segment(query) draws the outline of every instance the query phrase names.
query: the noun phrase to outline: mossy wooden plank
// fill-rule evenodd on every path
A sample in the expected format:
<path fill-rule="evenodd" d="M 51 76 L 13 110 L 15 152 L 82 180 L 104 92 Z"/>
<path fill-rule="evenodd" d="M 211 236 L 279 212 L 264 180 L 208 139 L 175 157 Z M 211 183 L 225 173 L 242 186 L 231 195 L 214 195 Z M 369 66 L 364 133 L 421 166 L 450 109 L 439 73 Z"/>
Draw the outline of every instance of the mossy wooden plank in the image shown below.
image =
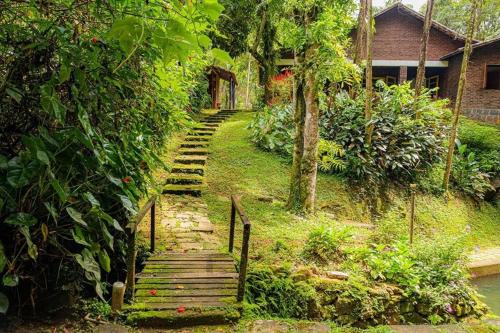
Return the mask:
<path fill-rule="evenodd" d="M 201 261 L 180 261 L 182 262 L 176 261 L 146 261 L 147 266 L 158 267 L 178 268 L 187 267 L 199 268 L 212 267 L 235 267 L 234 263 L 229 261 L 207 261 L 209 262 Z"/>
<path fill-rule="evenodd" d="M 153 296 L 147 295 L 149 296 L 138 296 L 134 298 L 136 302 L 148 304 L 149 303 L 172 303 L 185 306 L 191 303 L 207 303 L 218 302 L 225 303 L 235 302 L 236 300 L 235 296 L 198 296 L 200 295 L 192 296 L 175 296 L 169 297 Z"/>
<path fill-rule="evenodd" d="M 173 289 L 175 290 L 167 289 L 154 289 L 156 292 L 155 298 L 158 297 L 168 297 L 172 296 L 179 297 L 210 296 L 217 296 L 226 297 L 231 296 L 235 297 L 237 293 L 237 289 L 232 289 L 216 288 L 214 289 Z M 141 289 L 143 290 L 136 290 L 135 297 L 147 297 L 151 296 L 151 290 Z"/>
<path fill-rule="evenodd" d="M 154 289 L 161 290 L 177 290 L 181 289 L 185 290 L 200 289 L 232 289 L 236 290 L 237 286 L 237 280 L 230 280 L 233 282 L 227 283 L 190 283 L 186 284 L 184 283 L 172 284 L 150 283 L 145 283 L 141 282 L 136 284 L 136 290 L 150 290 Z"/>
<path fill-rule="evenodd" d="M 195 273 L 141 273 L 138 275 L 142 278 L 149 277 L 153 277 L 157 278 L 160 277 L 174 279 L 195 279 L 218 278 L 238 278 L 238 273 L 226 272 L 197 272 Z"/>
<path fill-rule="evenodd" d="M 194 279 L 177 279 L 157 277 L 146 277 L 144 278 L 139 278 L 136 284 L 166 284 L 171 285 L 204 284 L 219 284 L 230 285 L 238 282 L 238 280 L 233 278 L 216 278 Z"/>
<path fill-rule="evenodd" d="M 240 313 L 234 310 L 230 311 L 222 309 L 212 309 L 200 312 L 199 309 L 188 308 L 186 312 L 181 313 L 177 313 L 176 308 L 172 311 L 168 311 L 164 307 L 163 311 L 152 311 L 134 312 L 128 315 L 127 320 L 127 324 L 137 325 L 147 327 L 178 327 L 198 325 L 209 325 L 234 322 L 240 318 Z"/>
<path fill-rule="evenodd" d="M 191 253 L 176 254 L 170 253 L 172 254 L 159 255 L 148 258 L 148 262 L 151 261 L 227 261 L 234 262 L 234 259 L 228 255 L 220 254 L 190 254 Z"/>
<path fill-rule="evenodd" d="M 189 142 L 190 141 L 195 141 L 206 142 L 210 141 L 210 138 L 199 136 L 195 136 L 189 135 L 184 138 L 184 140 Z"/>
<path fill-rule="evenodd" d="M 230 273 L 236 272 L 235 268 L 216 267 L 214 268 L 190 268 L 186 267 L 180 268 L 163 268 L 149 267 L 145 267 L 141 273 L 201 273 L 205 272 Z"/>

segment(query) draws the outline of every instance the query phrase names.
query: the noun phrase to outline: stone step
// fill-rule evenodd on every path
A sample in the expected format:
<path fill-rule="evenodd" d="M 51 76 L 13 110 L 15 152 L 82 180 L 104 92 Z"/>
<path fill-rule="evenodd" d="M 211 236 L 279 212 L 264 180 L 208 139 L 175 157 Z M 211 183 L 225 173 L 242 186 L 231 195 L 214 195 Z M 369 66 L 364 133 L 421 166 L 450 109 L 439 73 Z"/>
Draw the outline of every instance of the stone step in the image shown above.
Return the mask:
<path fill-rule="evenodd" d="M 215 131 L 219 126 L 219 124 L 217 123 L 210 123 L 204 122 L 204 123 L 202 122 L 201 124 L 206 127 L 213 128 Z"/>
<path fill-rule="evenodd" d="M 193 130 L 198 131 L 208 131 L 215 132 L 216 130 L 216 128 L 215 127 L 205 126 L 196 126 L 198 127 L 194 127 Z"/>
<path fill-rule="evenodd" d="M 217 125 L 223 122 L 221 121 L 223 120 L 207 119 L 205 120 L 203 120 L 202 123 L 205 124 L 217 124 Z"/>
<path fill-rule="evenodd" d="M 174 164 L 171 170 L 172 173 L 174 173 L 197 174 L 203 176 L 205 170 L 204 166 L 199 165 L 195 164 Z"/>
<path fill-rule="evenodd" d="M 223 297 L 232 296 L 236 296 L 237 292 L 235 288 L 230 289 L 222 288 L 214 288 L 210 289 L 174 289 L 176 290 L 168 289 L 156 289 L 157 291 L 155 296 L 160 297 L 182 297 L 205 296 L 216 296 Z M 135 294 L 138 297 L 147 297 L 151 296 L 150 291 L 143 289 L 138 289 Z"/>
<path fill-rule="evenodd" d="M 181 148 L 177 151 L 182 155 L 208 155 L 208 149 L 204 148 Z"/>
<path fill-rule="evenodd" d="M 189 135 L 198 136 L 211 136 L 215 133 L 213 131 L 199 130 L 194 130 L 189 132 Z"/>
<path fill-rule="evenodd" d="M 207 156 L 205 155 L 180 155 L 175 158 L 174 163 L 185 164 L 194 164 L 205 165 L 207 160 Z"/>
<path fill-rule="evenodd" d="M 186 185 L 187 184 L 191 185 L 196 184 L 203 184 L 203 176 L 200 175 L 195 173 L 196 174 L 176 173 L 171 173 L 167 179 L 166 184 L 178 184 L 178 185 L 182 184 Z"/>
<path fill-rule="evenodd" d="M 188 142 L 185 142 L 181 143 L 180 147 L 183 148 L 204 148 L 208 147 L 209 143 L 207 142 L 201 142 L 192 141 Z"/>
<path fill-rule="evenodd" d="M 184 140 L 187 141 L 195 141 L 206 142 L 210 141 L 210 138 L 205 137 L 201 136 L 197 136 L 189 135 L 187 136 L 186 136 Z"/>
<path fill-rule="evenodd" d="M 165 194 L 187 195 L 190 195 L 198 197 L 201 196 L 201 193 L 205 186 L 201 184 L 168 184 L 163 187 L 163 189 L 162 193 Z"/>
<path fill-rule="evenodd" d="M 171 328 L 192 327 L 198 325 L 211 325 L 230 324 L 236 322 L 241 316 L 239 308 L 235 308 L 232 304 L 228 304 L 225 302 L 199 303 L 192 303 L 183 306 L 185 311 L 179 313 L 180 304 L 176 303 L 154 303 L 148 304 L 143 307 L 143 304 L 137 305 L 135 312 L 133 306 L 127 309 L 132 312 L 127 316 L 127 323 L 136 326 L 162 329 L 165 328 Z"/>

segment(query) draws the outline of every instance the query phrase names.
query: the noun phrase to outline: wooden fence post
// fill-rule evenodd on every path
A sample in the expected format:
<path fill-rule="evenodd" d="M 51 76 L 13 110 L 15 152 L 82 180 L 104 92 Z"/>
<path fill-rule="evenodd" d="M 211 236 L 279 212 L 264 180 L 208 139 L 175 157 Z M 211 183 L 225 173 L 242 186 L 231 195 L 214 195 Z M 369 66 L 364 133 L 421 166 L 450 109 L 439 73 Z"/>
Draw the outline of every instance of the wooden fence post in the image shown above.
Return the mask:
<path fill-rule="evenodd" d="M 236 215 L 236 210 L 233 197 L 231 197 L 231 211 L 230 224 L 229 243 L 229 252 L 231 253 L 233 252 L 234 238 L 235 227 Z"/>
<path fill-rule="evenodd" d="M 112 312 L 115 313 L 122 310 L 124 302 L 125 285 L 121 282 L 116 282 L 113 284 L 112 291 L 112 302 L 111 309 L 112 307 Z"/>
<path fill-rule="evenodd" d="M 245 291 L 246 276 L 248 261 L 249 242 L 250 232 L 250 224 L 245 224 L 244 226 L 243 235 L 241 255 L 240 266 L 240 270 L 238 286 L 238 291 L 237 300 L 241 302 L 243 300 Z"/>
<path fill-rule="evenodd" d="M 153 203 L 152 207 L 151 205 L 150 215 L 150 219 L 151 223 L 150 228 L 150 251 L 152 254 L 155 250 L 155 209 L 156 203 Z"/>
<path fill-rule="evenodd" d="M 416 184 L 410 184 L 410 226 L 409 230 L 410 238 L 410 245 L 413 244 L 414 231 L 415 215 L 415 202 L 416 188 Z"/>
<path fill-rule="evenodd" d="M 134 292 L 135 286 L 135 271 L 136 253 L 137 255 L 136 248 L 136 234 L 134 229 L 127 229 L 127 270 L 126 290 L 127 294 L 133 299 Z M 135 224 L 134 227 L 135 229 Z"/>

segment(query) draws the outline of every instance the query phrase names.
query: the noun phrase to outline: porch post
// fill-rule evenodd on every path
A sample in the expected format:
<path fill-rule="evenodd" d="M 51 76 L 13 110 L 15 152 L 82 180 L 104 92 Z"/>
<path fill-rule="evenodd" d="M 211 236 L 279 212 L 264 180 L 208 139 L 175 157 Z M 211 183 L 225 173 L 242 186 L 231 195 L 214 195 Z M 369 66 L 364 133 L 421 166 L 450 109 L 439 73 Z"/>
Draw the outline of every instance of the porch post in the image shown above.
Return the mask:
<path fill-rule="evenodd" d="M 407 81 L 407 66 L 400 66 L 399 69 L 399 78 L 398 83 L 401 84 Z"/>

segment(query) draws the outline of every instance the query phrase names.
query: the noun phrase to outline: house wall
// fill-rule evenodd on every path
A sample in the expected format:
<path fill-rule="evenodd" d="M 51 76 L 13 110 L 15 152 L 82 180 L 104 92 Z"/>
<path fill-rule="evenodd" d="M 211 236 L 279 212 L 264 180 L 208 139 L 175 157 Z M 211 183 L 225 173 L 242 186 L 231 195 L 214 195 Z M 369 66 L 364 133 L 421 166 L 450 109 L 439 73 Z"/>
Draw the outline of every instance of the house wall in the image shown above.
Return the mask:
<path fill-rule="evenodd" d="M 373 46 L 373 59 L 378 60 L 418 60 L 420 51 L 420 43 L 423 27 L 423 22 L 414 17 L 409 15 L 402 11 L 398 11 L 397 7 L 376 18 L 376 29 Z M 427 55 L 427 61 L 437 61 L 443 56 L 450 53 L 463 46 L 463 42 L 454 39 L 440 31 L 432 28 L 430 34 Z"/>
<path fill-rule="evenodd" d="M 485 79 L 484 74 L 486 65 L 500 64 L 500 43 L 496 43 L 473 50 L 470 60 L 467 73 L 466 82 L 462 104 L 463 114 L 471 118 L 500 125 L 500 90 L 488 89 L 483 88 Z M 449 59 L 449 63 L 447 79 L 447 97 L 454 101 L 456 97 L 462 59 L 462 53 Z"/>

